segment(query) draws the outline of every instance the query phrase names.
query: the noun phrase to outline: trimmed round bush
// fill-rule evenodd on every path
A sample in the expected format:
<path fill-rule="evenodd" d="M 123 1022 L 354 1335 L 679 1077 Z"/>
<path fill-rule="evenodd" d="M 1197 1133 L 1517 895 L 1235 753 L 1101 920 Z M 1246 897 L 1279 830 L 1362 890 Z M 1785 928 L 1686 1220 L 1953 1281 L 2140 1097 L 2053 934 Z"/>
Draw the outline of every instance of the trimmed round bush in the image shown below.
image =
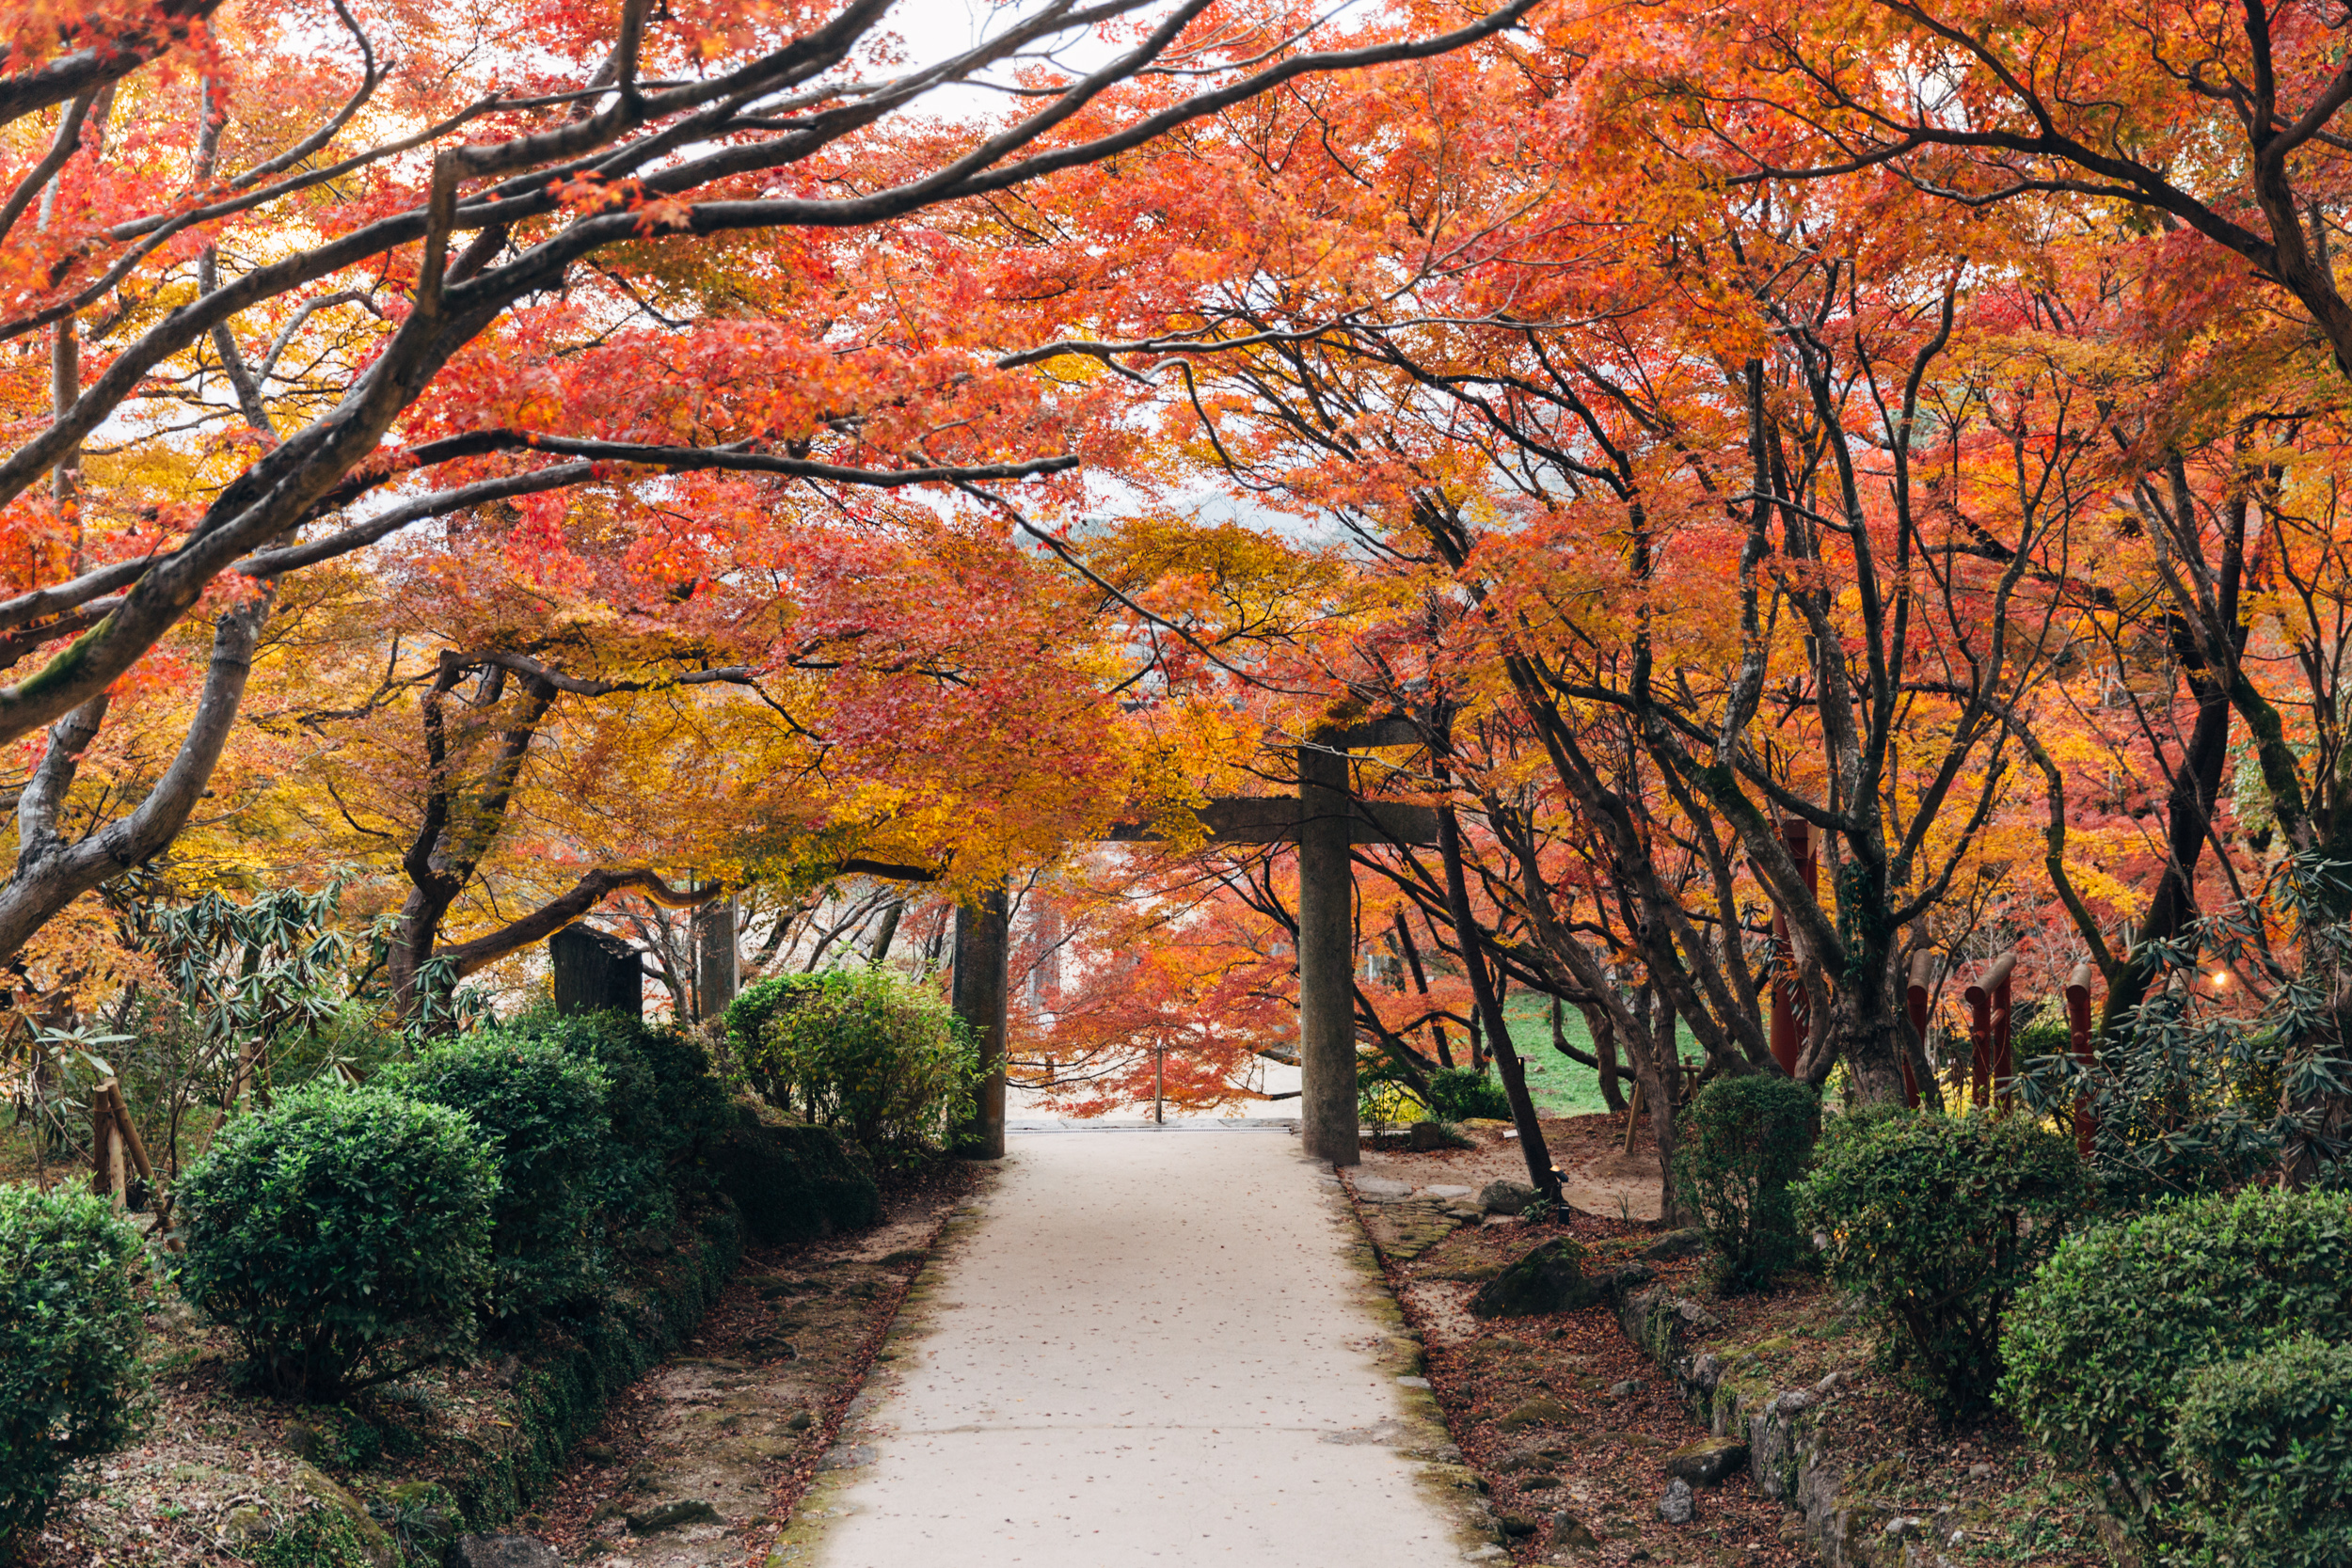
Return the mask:
<path fill-rule="evenodd" d="M 138 1355 L 145 1332 L 127 1272 L 139 1248 L 136 1238 L 103 1200 L 86 1193 L 0 1185 L 0 1554 L 19 1537 L 38 1532 L 73 1462 L 118 1448 L 138 1430 L 138 1395 L 145 1382 Z"/>
<path fill-rule="evenodd" d="M 2182 1491 L 2171 1452 L 2172 1426 L 2194 1371 L 2308 1336 L 2334 1344 L 2352 1342 L 2352 1195 L 2287 1192 L 2264 1188 L 2176 1203 L 2070 1236 L 2020 1294 L 2005 1335 L 2003 1398 L 2031 1436 L 2064 1462 L 2112 1472 L 2137 1512 L 2137 1527 L 2160 1535 L 2170 1529 Z"/>
<path fill-rule="evenodd" d="M 1778 1273 L 1804 1259 L 1808 1252 L 1796 1220 L 1790 1187 L 1808 1163 L 1820 1131 L 1820 1098 L 1810 1086 L 1784 1076 L 1752 1074 L 1716 1079 L 1703 1088 L 1686 1113 L 1674 1171 L 1679 1202 L 1697 1216 L 1715 1248 L 1716 1288 L 1728 1293 L 1767 1287 Z"/>
<path fill-rule="evenodd" d="M 540 1007 L 477 1034 L 551 1043 L 570 1057 L 596 1065 L 606 1077 L 610 1131 L 604 1170 L 596 1182 L 596 1197 L 612 1224 L 666 1230 L 675 1224 L 676 1190 L 706 1180 L 700 1157 L 737 1124 L 736 1112 L 700 1044 L 675 1029 L 649 1029 L 640 1020 L 616 1012 L 566 1015 Z"/>
<path fill-rule="evenodd" d="M 968 1114 L 977 1072 L 977 1054 L 968 1032 L 934 992 L 888 969 L 836 970 L 805 978 L 789 1005 L 777 1008 L 747 1067 L 772 1103 L 795 1099 L 811 1121 L 840 1128 L 876 1159 L 903 1159 L 939 1146 L 957 1118 Z"/>
<path fill-rule="evenodd" d="M 2172 1450 L 2187 1498 L 2186 1531 L 2222 1563 L 2264 1563 L 2274 1568 L 2331 1568 L 2352 1561 L 2352 1347 L 2308 1336 L 2271 1347 L 2249 1357 L 2207 1365 L 2191 1373 L 2171 1435 Z"/>
<path fill-rule="evenodd" d="M 464 1113 L 484 1137 L 500 1180 L 492 1209 L 492 1311 L 501 1318 L 518 1319 L 595 1291 L 601 1282 L 597 1182 L 608 1163 L 607 1077 L 602 1069 L 548 1040 L 520 1037 L 492 1030 L 447 1042 L 387 1072 L 379 1082 L 388 1091 Z"/>
<path fill-rule="evenodd" d="M 1475 1118 L 1511 1120 L 1513 1114 L 1506 1089 L 1497 1081 L 1486 1073 L 1470 1068 L 1441 1069 L 1430 1076 L 1427 1104 L 1437 1120 L 1454 1122 Z"/>
<path fill-rule="evenodd" d="M 1795 1189 L 1798 1219 L 1829 1239 L 1823 1263 L 1836 1285 L 1864 1291 L 1885 1320 L 1880 1355 L 1949 1423 L 1973 1418 L 1990 1404 L 2000 1376 L 2003 1323 L 2012 1302 L 2087 1200 L 2088 1184 L 2071 1140 L 2021 1117 L 1899 1112 L 1858 1113 L 1835 1119 L 1822 1141 L 1814 1171 Z"/>
<path fill-rule="evenodd" d="M 748 1237 L 762 1244 L 806 1241 L 869 1227 L 881 1219 L 881 1197 L 870 1166 L 862 1152 L 827 1128 L 806 1124 L 768 1125 L 745 1106 L 746 1122 L 715 1147 L 710 1157 L 721 1191 L 738 1204 Z"/>
<path fill-rule="evenodd" d="M 397 1377 L 460 1351 L 472 1339 L 476 1306 L 490 1282 L 489 1242 L 497 1177 L 480 1132 L 463 1114 L 372 1088 L 355 1090 L 321 1083 L 283 1097 L 273 1110 L 230 1123 L 178 1185 L 186 1252 L 177 1275 L 184 1297 L 233 1334 L 247 1354 L 249 1372 L 263 1386 L 299 1397 L 326 1399 Z"/>

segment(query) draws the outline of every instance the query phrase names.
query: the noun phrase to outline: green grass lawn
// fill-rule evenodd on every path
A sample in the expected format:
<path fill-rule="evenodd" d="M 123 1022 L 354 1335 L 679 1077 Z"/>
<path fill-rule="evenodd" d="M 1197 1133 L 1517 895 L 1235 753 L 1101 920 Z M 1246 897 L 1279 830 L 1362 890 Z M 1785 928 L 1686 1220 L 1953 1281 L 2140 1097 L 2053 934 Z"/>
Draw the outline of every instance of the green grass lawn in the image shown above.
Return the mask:
<path fill-rule="evenodd" d="M 1552 1047 L 1549 998 L 1525 993 L 1510 998 L 1505 1012 L 1514 1043 L 1530 1069 L 1530 1092 L 1541 1113 L 1564 1117 L 1608 1111 L 1599 1090 L 1597 1071 L 1564 1055 Z M 1570 1007 L 1564 1009 L 1563 1035 L 1569 1045 L 1591 1055 L 1593 1043 L 1580 1010 Z M 1686 1030 L 1677 1033 L 1684 1060 L 1697 1060 L 1699 1052 Z M 1623 1081 L 1623 1093 L 1631 1096 L 1630 1073 Z"/>

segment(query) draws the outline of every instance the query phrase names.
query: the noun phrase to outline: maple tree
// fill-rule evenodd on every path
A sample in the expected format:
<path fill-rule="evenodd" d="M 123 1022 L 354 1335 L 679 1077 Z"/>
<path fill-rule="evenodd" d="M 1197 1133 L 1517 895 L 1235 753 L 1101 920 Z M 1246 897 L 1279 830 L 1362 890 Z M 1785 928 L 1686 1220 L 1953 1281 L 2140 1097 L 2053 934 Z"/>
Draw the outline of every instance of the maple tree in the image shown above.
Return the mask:
<path fill-rule="evenodd" d="M 1355 998 L 1365 1058 L 1407 1081 L 1486 1053 L 1534 1125 L 1506 999 L 1530 991 L 1583 1014 L 1594 1065 L 1673 1106 L 1685 1037 L 1713 1073 L 1776 1072 L 1766 1022 L 1776 987 L 1810 1020 L 1791 1071 L 1883 1101 L 1940 1087 L 1902 1005 L 1913 958 L 1937 954 L 1936 986 L 2010 947 L 2043 994 L 2087 956 L 2118 1039 L 2181 939 L 2293 854 L 2344 859 L 2351 821 L 2342 471 L 2347 318 L 2332 276 L 2348 80 L 2311 7 L 2078 11 L 1884 3 L 1827 18 L 1750 6 L 1412 8 L 1344 24 L 1281 8 L 1044 5 L 927 64 L 895 55 L 886 8 L 531 8 L 533 58 L 473 47 L 500 16 L 327 5 L 284 22 L 199 7 L 90 7 L 12 46 L 0 327 L 21 441 L 2 459 L 9 651 L 40 665 L 0 698 L 29 770 L 0 940 L 53 975 L 101 972 L 88 921 L 35 935 L 80 892 L 174 840 L 190 873 L 326 856 L 371 870 L 352 907 L 392 921 L 396 993 L 431 959 L 477 973 L 596 907 L 640 924 L 683 1003 L 693 900 L 739 892 L 758 962 L 815 965 L 906 920 L 944 962 L 948 903 L 1012 884 L 1054 921 L 1062 981 L 1022 1003 L 1015 1054 L 1076 1104 L 1131 1100 L 1177 1055 L 1185 1104 L 1236 1095 L 1294 997 L 1290 855 L 1200 845 L 1181 809 L 1209 796 L 1295 791 L 1294 750 L 1328 723 L 1399 717 L 1417 739 L 1356 756 L 1358 790 L 1437 808 L 1436 847 L 1358 846 L 1358 940 L 1394 962 Z M 2280 929 L 2230 963 L 2249 1006 L 2327 953 Z M 1069 851 L 1124 822 L 1172 835 L 1073 870 Z M 923 120 L 903 111 L 981 81 L 1009 106 Z M 2342 1106 L 2322 1093 L 2299 1108 L 2323 1146 Z"/>
<path fill-rule="evenodd" d="M 476 546 L 571 575 L 580 554 L 561 538 L 566 491 L 596 485 L 622 514 L 621 565 L 690 603 L 714 541 L 727 546 L 717 570 L 773 569 L 775 542 L 744 527 L 785 484 L 817 487 L 851 513 L 864 487 L 1017 481 L 1072 467 L 1077 437 L 1052 387 L 962 351 L 905 311 L 890 221 L 1113 157 L 1200 116 L 1316 72 L 1442 53 L 1510 26 L 1530 1 L 1433 31 L 1342 34 L 1284 11 L 1225 11 L 1203 0 L 1147 13 L 1130 0 L 1037 7 L 933 63 L 899 63 L 884 0 L 841 8 L 621 5 L 614 8 L 317 5 L 256 13 L 174 3 L 75 8 L 20 25 L 0 80 L 13 176 L 0 233 L 0 342 L 14 343 L 16 395 L 55 393 L 0 464 L 0 508 L 25 554 L 0 626 L 38 666 L 0 691 L 0 734 L 51 733 L 20 805 L 18 866 L 0 896 L 0 952 L 119 867 L 151 859 L 184 823 L 226 744 L 279 582 L 435 519 L 505 508 Z M 58 809 L 121 681 L 202 608 L 215 611 L 205 678 L 178 753 L 135 808 L 74 840 L 60 833 Z M 904 116 L 933 93 L 1001 71 L 1035 103 L 1004 122 L 942 121 L 909 133 Z M 1151 104 L 1112 121 L 1087 116 L 1107 87 L 1154 71 Z M 1100 36 L 1099 64 L 1063 71 L 1055 45 Z M 519 26 L 530 52 L 482 45 Z"/>

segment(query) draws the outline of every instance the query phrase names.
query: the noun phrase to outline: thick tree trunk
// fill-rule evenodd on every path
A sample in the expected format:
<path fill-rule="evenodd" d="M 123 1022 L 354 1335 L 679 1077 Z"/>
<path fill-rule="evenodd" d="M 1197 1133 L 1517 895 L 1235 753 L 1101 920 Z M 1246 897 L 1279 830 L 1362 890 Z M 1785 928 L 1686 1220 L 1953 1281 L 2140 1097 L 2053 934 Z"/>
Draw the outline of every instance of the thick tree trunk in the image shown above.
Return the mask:
<path fill-rule="evenodd" d="M 2174 775 L 2168 801 L 2167 862 L 2132 945 L 2109 978 L 2097 1030 L 2102 1039 L 2110 1038 L 2126 1017 L 2144 1001 L 2155 970 L 2148 952 L 2149 944 L 2169 942 L 2182 933 L 2197 912 L 2195 884 L 2226 759 L 2232 713 L 2227 684 L 2205 670 L 2194 639 L 2184 634 L 2175 637 L 2175 646 L 2198 702 L 2197 718 Z M 2225 577 L 2226 594 L 2234 620 L 2235 573 Z"/>

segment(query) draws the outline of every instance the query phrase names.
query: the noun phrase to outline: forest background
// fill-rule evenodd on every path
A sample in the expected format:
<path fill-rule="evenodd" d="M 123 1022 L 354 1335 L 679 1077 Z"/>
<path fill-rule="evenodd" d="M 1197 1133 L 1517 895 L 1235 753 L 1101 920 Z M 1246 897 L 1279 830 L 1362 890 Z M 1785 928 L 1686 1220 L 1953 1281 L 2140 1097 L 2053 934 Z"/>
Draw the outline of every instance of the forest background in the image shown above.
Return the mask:
<path fill-rule="evenodd" d="M 2103 1056 L 2043 1061 L 2051 1103 L 2096 1094 L 2105 1126 L 2308 1180 L 2332 1169 L 2345 1128 L 2341 863 L 2352 859 L 2352 582 L 2340 486 L 2352 318 L 2337 285 L 2352 76 L 2325 8 L 1641 5 L 1044 4 L 989 12 L 969 48 L 911 49 L 889 6 L 100 2 L 15 8 L 0 86 L 0 643 L 16 839 L 0 905 L 10 1072 L 24 1105 L 80 1103 L 119 1046 L 183 1052 L 230 1076 L 252 1049 L 362 1072 L 478 1007 L 519 1006 L 546 982 L 537 944 L 583 917 L 642 941 L 672 1007 L 701 1012 L 695 927 L 730 901 L 752 973 L 860 958 L 940 967 L 956 906 L 1009 885 L 1016 905 L 1016 1072 L 1079 1111 L 1134 1101 L 1158 1069 L 1182 1104 L 1246 1103 L 1252 1062 L 1294 1037 L 1295 865 L 1204 843 L 1186 808 L 1214 796 L 1291 791 L 1295 746 L 1366 715 L 1405 720 L 1417 740 L 1354 759 L 1359 792 L 1437 807 L 1437 848 L 1358 847 L 1359 1024 L 1367 1068 L 1409 1085 L 1488 1052 L 1518 1088 L 1509 1016 L 1669 1104 L 1676 1041 L 1717 1075 L 1770 1073 L 1769 990 L 1803 992 L 1802 1077 L 1871 1102 L 1955 1092 L 1954 1029 L 1910 1030 L 1901 993 L 1920 954 L 1938 994 L 2010 949 L 2030 1022 L 2082 961 L 2099 977 Z"/>

